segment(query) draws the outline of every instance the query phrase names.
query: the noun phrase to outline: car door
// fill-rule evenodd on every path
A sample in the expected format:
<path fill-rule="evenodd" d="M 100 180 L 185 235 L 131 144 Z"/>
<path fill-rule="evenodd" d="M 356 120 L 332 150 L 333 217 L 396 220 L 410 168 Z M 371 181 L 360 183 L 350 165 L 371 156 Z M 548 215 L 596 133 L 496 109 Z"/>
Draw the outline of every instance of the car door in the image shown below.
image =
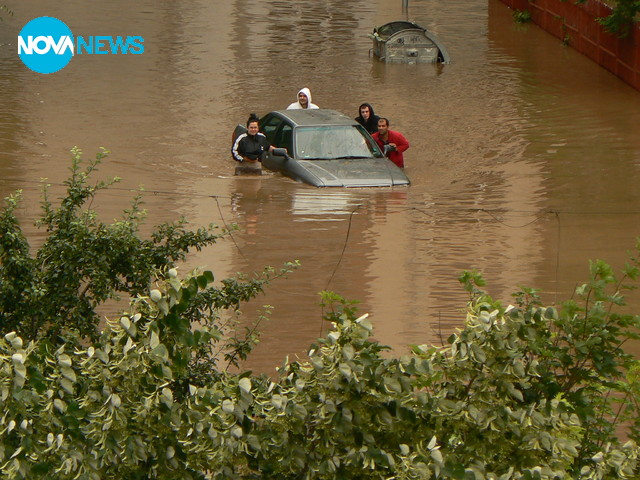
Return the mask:
<path fill-rule="evenodd" d="M 283 119 L 273 113 L 269 113 L 264 117 L 260 120 L 260 130 L 266 137 L 270 144 L 275 146 L 275 138 L 276 132 L 278 128 L 282 123 Z"/>
<path fill-rule="evenodd" d="M 262 126 L 263 132 L 270 144 L 277 148 L 285 148 L 290 155 L 292 155 L 293 149 L 293 128 L 291 124 L 285 120 L 277 116 L 267 116 L 263 122 Z M 286 175 L 289 171 L 291 159 L 287 157 L 278 156 L 268 153 L 263 161 L 263 166 L 268 169 L 273 171 L 280 172 Z"/>

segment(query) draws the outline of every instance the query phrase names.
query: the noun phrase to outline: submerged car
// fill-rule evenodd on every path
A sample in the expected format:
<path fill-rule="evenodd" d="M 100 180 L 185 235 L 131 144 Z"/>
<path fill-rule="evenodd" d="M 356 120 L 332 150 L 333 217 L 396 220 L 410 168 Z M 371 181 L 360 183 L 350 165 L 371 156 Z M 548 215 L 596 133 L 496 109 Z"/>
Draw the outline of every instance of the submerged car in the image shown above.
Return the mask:
<path fill-rule="evenodd" d="M 275 149 L 265 155 L 262 161 L 263 167 L 291 178 L 318 187 L 362 187 L 408 185 L 410 181 L 403 171 L 387 158 L 368 132 L 356 121 L 337 111 L 326 109 L 300 109 L 272 111 L 260 120 L 260 130 Z M 239 125 L 233 134 L 234 139 L 247 129 Z"/>

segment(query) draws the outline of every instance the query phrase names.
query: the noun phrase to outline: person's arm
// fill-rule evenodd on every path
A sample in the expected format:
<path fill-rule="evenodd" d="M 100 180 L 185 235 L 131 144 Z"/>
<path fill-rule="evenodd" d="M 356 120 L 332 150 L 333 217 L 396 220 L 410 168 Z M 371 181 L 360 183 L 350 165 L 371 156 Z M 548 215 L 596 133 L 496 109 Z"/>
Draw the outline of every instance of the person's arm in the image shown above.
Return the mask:
<path fill-rule="evenodd" d="M 410 145 L 408 141 L 403 135 L 398 132 L 394 132 L 397 133 L 394 135 L 393 142 L 396 151 L 401 152 L 403 152 L 407 150 L 410 146 Z"/>
<path fill-rule="evenodd" d="M 260 132 L 261 133 L 258 133 L 260 140 L 261 145 L 265 152 L 271 152 L 277 147 L 275 147 L 269 143 L 269 142 L 264 134 Z"/>
<path fill-rule="evenodd" d="M 240 150 L 239 151 L 241 140 L 246 137 L 246 133 L 242 133 L 244 134 L 239 135 L 234 143 L 233 147 L 232 148 L 232 154 L 235 160 L 239 162 L 243 162 L 244 160 L 244 156 Z"/>

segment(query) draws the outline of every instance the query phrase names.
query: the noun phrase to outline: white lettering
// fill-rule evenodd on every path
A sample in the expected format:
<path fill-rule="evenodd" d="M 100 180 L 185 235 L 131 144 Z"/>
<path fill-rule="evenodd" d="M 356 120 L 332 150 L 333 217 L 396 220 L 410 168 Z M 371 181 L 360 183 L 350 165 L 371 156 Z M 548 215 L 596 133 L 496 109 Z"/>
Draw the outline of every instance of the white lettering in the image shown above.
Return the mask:
<path fill-rule="evenodd" d="M 31 54 L 33 53 L 32 48 L 32 46 L 29 41 L 29 43 L 25 43 L 25 41 L 23 37 L 19 36 L 18 39 L 18 54 Z"/>
<path fill-rule="evenodd" d="M 28 36 L 26 43 L 23 37 L 18 37 L 18 54 L 33 54 L 34 52 L 37 54 L 46 54 L 52 49 L 58 55 L 65 54 L 69 49 L 74 56 L 74 46 L 70 36 L 61 36 L 56 43 L 52 36 L 38 36 L 34 38 L 33 36 Z"/>
<path fill-rule="evenodd" d="M 51 36 L 46 37 L 44 36 L 37 36 L 33 42 L 32 47 L 36 54 L 43 54 L 48 53 L 51 47 L 51 43 L 53 43 L 53 40 Z M 44 48 L 39 47 L 38 44 L 42 42 L 44 43 Z M 29 37 L 30 42 L 32 37 Z"/>
<path fill-rule="evenodd" d="M 69 36 L 61 36 L 57 44 L 53 43 L 54 50 L 56 54 L 60 55 L 65 53 L 67 49 L 71 49 L 71 54 L 74 55 L 74 46 Z"/>

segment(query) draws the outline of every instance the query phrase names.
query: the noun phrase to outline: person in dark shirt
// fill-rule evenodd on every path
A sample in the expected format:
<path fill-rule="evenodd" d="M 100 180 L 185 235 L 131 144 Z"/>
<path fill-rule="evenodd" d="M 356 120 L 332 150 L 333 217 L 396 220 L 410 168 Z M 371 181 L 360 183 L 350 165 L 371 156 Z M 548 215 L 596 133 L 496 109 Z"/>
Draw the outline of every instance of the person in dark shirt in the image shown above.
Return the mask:
<path fill-rule="evenodd" d="M 354 119 L 363 126 L 364 126 L 367 131 L 372 134 L 377 131 L 379 116 L 375 115 L 373 108 L 369 103 L 362 103 L 359 108 L 359 116 Z"/>
<path fill-rule="evenodd" d="M 259 132 L 259 119 L 255 114 L 251 114 L 247 122 L 247 132 L 239 135 L 233 145 L 232 152 L 233 157 L 236 161 L 244 164 L 248 167 L 260 168 L 260 163 L 265 153 L 274 149 L 269 143 L 263 133 Z"/>

